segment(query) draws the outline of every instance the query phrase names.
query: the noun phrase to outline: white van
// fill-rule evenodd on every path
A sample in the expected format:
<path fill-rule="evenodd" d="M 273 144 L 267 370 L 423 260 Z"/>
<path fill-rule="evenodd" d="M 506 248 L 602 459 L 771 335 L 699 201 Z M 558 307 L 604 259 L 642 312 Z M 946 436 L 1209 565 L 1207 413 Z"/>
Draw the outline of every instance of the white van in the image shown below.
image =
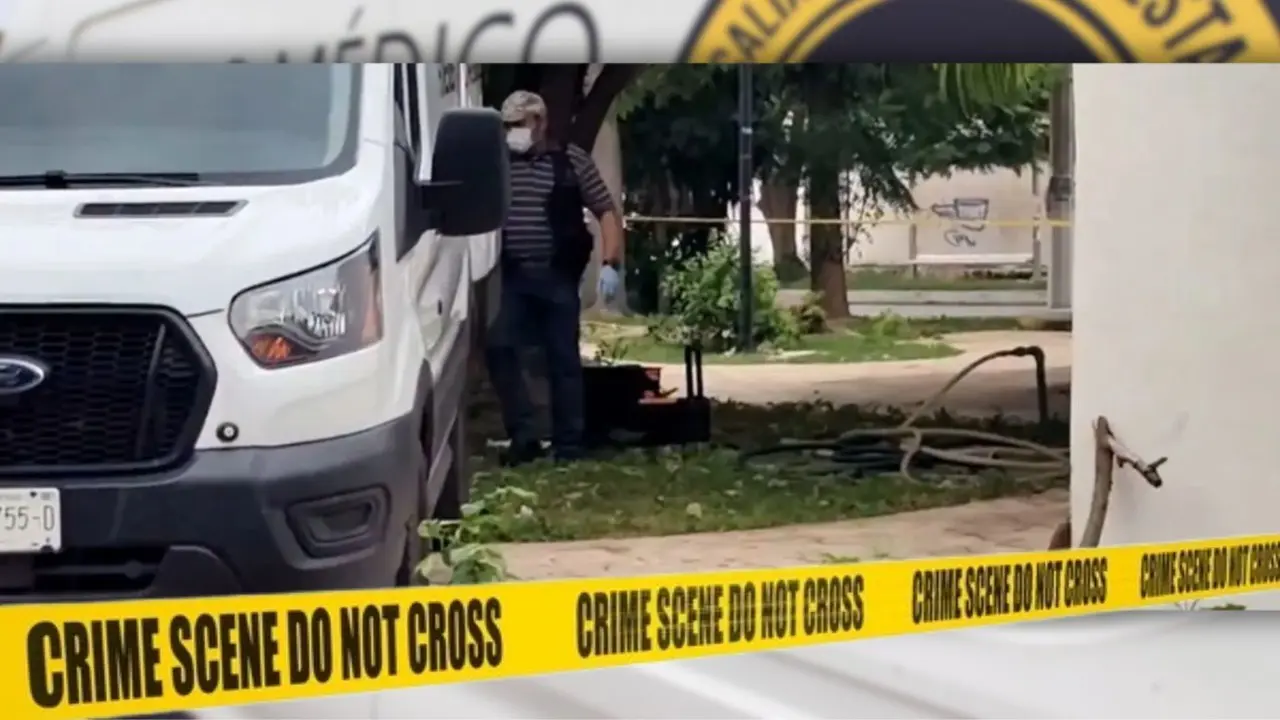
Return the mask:
<path fill-rule="evenodd" d="M 471 343 L 486 322 L 481 299 L 497 257 L 497 233 L 509 202 L 507 154 L 496 111 L 468 108 L 479 95 L 457 65 L 204 64 L 180 65 L 3 64 L 0 78 L 0 598 L 26 601 L 360 588 L 409 583 L 422 550 L 415 528 L 424 517 L 457 513 L 468 492 L 463 423 Z"/>

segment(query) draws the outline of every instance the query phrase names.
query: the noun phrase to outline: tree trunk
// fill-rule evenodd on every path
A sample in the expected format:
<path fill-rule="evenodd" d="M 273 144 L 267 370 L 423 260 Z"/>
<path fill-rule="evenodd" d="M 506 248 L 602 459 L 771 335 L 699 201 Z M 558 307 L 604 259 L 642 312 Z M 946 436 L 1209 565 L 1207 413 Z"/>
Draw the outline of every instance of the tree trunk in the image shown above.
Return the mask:
<path fill-rule="evenodd" d="M 541 95 L 548 108 L 548 136 L 558 142 L 573 142 L 585 148 L 591 148 L 602 125 L 609 114 L 615 100 L 645 65 L 611 64 L 593 66 L 593 82 L 587 83 L 588 64 L 521 64 L 517 65 L 489 65 L 485 80 L 484 99 L 486 105 L 497 108 L 511 91 L 528 89 Z"/>
<path fill-rule="evenodd" d="M 811 288 L 822 293 L 821 306 L 829 319 L 845 318 L 850 316 L 848 304 L 843 234 L 838 224 L 809 225 L 811 274 Z M 841 210 L 840 171 L 836 168 L 811 168 L 807 195 L 811 218 L 824 219 L 839 218 Z"/>
<path fill-rule="evenodd" d="M 574 119 L 583 101 L 583 85 L 587 66 L 579 64 L 571 65 L 553 65 L 545 66 L 541 74 L 538 91 L 547 107 L 547 138 L 560 144 L 571 141 Z M 583 148 L 589 148 L 591 143 L 587 143 Z"/>
<path fill-rule="evenodd" d="M 798 206 L 798 183 L 786 182 L 776 177 L 770 177 L 761 183 L 761 191 L 758 206 L 765 219 L 770 221 L 784 220 L 788 223 L 768 223 L 768 231 L 773 249 L 773 261 L 776 273 L 782 282 L 791 282 L 803 278 L 808 274 L 808 270 L 799 258 L 796 240 L 796 226 L 790 222 L 795 220 Z"/>
<path fill-rule="evenodd" d="M 582 94 L 573 108 L 572 125 L 568 139 L 584 148 L 594 147 L 599 132 L 606 119 L 612 116 L 615 100 L 645 66 L 632 64 L 598 64 L 589 67 L 582 64 L 583 73 L 578 76 Z"/>

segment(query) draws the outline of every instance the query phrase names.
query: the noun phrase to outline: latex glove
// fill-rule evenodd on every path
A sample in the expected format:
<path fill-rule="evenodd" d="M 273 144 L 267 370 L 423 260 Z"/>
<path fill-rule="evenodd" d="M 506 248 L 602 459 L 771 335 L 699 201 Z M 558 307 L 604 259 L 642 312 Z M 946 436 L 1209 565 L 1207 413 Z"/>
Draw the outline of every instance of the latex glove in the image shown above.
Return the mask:
<path fill-rule="evenodd" d="M 606 302 L 613 300 L 616 296 L 620 287 L 621 279 L 617 270 L 610 266 L 606 265 L 601 267 L 599 275 L 599 291 Z"/>

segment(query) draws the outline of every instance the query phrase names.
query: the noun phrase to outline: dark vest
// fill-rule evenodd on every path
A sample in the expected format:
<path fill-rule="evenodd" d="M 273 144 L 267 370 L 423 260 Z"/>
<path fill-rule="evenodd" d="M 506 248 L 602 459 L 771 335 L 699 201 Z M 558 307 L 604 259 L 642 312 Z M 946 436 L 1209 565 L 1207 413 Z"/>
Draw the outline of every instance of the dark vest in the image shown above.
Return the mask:
<path fill-rule="evenodd" d="M 576 281 L 580 280 L 590 260 L 595 243 L 584 218 L 584 205 L 581 187 L 567 152 L 561 148 L 549 152 L 554 171 L 554 184 L 546 202 L 546 216 L 554 238 L 555 245 L 552 263 L 554 267 Z"/>

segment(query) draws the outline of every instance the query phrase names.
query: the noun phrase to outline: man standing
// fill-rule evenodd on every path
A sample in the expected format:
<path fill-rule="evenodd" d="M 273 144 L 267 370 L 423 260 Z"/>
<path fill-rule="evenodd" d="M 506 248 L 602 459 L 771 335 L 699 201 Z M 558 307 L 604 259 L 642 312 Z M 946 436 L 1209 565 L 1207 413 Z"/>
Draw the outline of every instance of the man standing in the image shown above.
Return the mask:
<path fill-rule="evenodd" d="M 545 352 L 551 404 L 552 446 L 556 459 L 575 460 L 583 453 L 583 390 L 579 339 L 580 308 L 579 285 L 592 253 L 593 240 L 585 221 L 584 208 L 598 219 L 601 231 L 602 257 L 599 292 L 607 300 L 614 298 L 620 285 L 619 270 L 623 249 L 621 216 L 589 153 L 576 145 L 559 145 L 546 138 L 547 112 L 543 99 L 532 92 L 516 91 L 505 100 L 501 109 L 511 155 L 511 207 L 502 235 L 502 298 L 498 318 L 491 332 L 487 355 L 489 372 L 502 407 L 503 420 L 512 445 L 506 461 L 514 465 L 540 457 L 541 447 L 534 428 L 534 415 L 520 359 L 520 347 L 531 344 Z"/>

